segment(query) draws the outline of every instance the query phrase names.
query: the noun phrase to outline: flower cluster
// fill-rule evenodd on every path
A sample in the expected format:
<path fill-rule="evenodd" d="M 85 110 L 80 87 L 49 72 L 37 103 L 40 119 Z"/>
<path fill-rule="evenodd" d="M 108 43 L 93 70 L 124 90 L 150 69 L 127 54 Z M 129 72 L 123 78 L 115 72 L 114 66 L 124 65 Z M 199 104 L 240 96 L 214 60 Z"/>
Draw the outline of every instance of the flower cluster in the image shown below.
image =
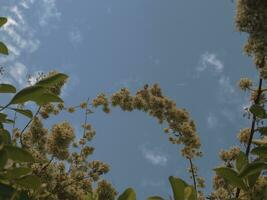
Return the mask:
<path fill-rule="evenodd" d="M 117 194 L 113 187 L 109 184 L 101 179 L 101 176 L 109 171 L 109 166 L 103 162 L 97 160 L 95 161 L 89 161 L 87 158 L 93 153 L 94 148 L 88 145 L 95 135 L 95 131 L 89 123 L 84 123 L 82 127 L 84 131 L 82 137 L 78 139 L 75 138 L 75 132 L 71 125 L 67 122 L 57 123 L 51 127 L 50 131 L 43 126 L 43 115 L 39 112 L 39 116 L 35 117 L 30 125 L 22 136 L 21 141 L 19 141 L 22 132 L 18 129 L 14 129 L 12 138 L 14 143 L 22 142 L 20 143 L 32 154 L 36 161 L 31 166 L 33 173 L 41 179 L 42 185 L 36 194 L 29 191 L 28 192 L 30 196 L 40 200 L 48 199 L 55 200 L 61 199 L 80 200 L 86 199 L 91 193 L 97 193 L 104 197 L 105 192 L 109 192 L 110 198 L 112 200 Z M 46 110 L 50 112 L 53 109 L 47 109 L 51 106 L 60 110 L 67 110 L 62 103 L 55 106 L 52 105 L 47 105 Z M 85 110 L 86 114 L 89 114 L 87 105 L 81 104 L 80 108 Z M 98 183 L 98 181 L 103 181 L 99 185 L 94 192 L 93 188 L 94 183 Z M 70 146 L 75 146 L 76 148 L 69 149 Z"/>
<path fill-rule="evenodd" d="M 251 129 L 249 128 L 244 128 L 242 129 L 241 129 L 237 136 L 240 142 L 241 143 L 247 145 L 250 137 Z"/>
<path fill-rule="evenodd" d="M 74 135 L 74 130 L 70 125 L 69 123 L 65 122 L 62 123 L 54 125 L 51 130 L 51 134 L 49 135 L 48 142 L 48 151 L 52 154 L 57 158 L 61 160 L 67 159 L 69 155 L 68 150 L 68 148 L 70 144 L 73 140 L 75 136 Z"/>
<path fill-rule="evenodd" d="M 173 144 L 183 144 L 182 155 L 188 158 L 192 158 L 196 156 L 201 156 L 200 147 L 201 146 L 199 138 L 196 132 L 195 124 L 192 119 L 190 119 L 189 114 L 185 109 L 181 109 L 176 107 L 176 103 L 163 95 L 160 87 L 156 83 L 150 87 L 146 85 L 133 96 L 128 89 L 124 88 L 117 92 L 112 95 L 110 101 L 112 106 L 116 107 L 117 106 L 126 111 L 140 110 L 146 112 L 151 116 L 156 118 L 159 123 L 167 122 L 168 126 L 164 131 L 169 134 L 170 140 Z M 100 94 L 97 98 L 93 100 L 93 104 L 95 107 L 102 106 L 105 108 L 108 108 L 109 102 L 108 98 L 104 94 Z"/>
<path fill-rule="evenodd" d="M 267 42 L 267 27 L 266 23 L 267 19 L 267 2 L 264 0 L 258 0 L 254 1 L 250 0 L 238 0 L 237 3 L 236 26 L 239 31 L 244 32 L 248 32 L 249 36 L 247 43 L 245 46 L 245 52 L 254 57 L 255 64 L 259 68 L 266 68 L 267 66 L 265 64 L 267 60 L 267 48 L 266 50 Z"/>
<path fill-rule="evenodd" d="M 232 147 L 231 149 L 227 150 L 222 150 L 219 155 L 221 160 L 227 163 L 228 162 L 230 162 L 236 160 L 236 159 L 240 152 L 241 151 L 239 147 Z"/>
<path fill-rule="evenodd" d="M 110 112 L 108 99 L 107 98 L 105 94 L 99 94 L 93 101 L 92 103 L 94 107 L 103 106 L 103 108 L 102 108 L 105 113 L 109 113 Z"/>
<path fill-rule="evenodd" d="M 239 81 L 239 85 L 240 89 L 245 91 L 246 90 L 250 89 L 252 86 L 253 85 L 252 80 L 251 80 L 248 78 L 241 78 Z"/>
<path fill-rule="evenodd" d="M 109 166 L 101 161 L 97 160 L 93 160 L 95 161 L 90 162 L 88 165 L 90 169 L 90 170 L 89 174 L 91 178 L 92 178 L 94 182 L 95 181 L 99 180 L 100 176 L 108 172 L 109 170 Z"/>
<path fill-rule="evenodd" d="M 115 200 L 115 198 L 117 194 L 117 193 L 114 187 L 108 182 L 104 180 L 103 180 L 99 182 L 98 181 L 97 189 L 96 187 L 96 192 L 98 195 L 98 199 L 103 200 Z"/>

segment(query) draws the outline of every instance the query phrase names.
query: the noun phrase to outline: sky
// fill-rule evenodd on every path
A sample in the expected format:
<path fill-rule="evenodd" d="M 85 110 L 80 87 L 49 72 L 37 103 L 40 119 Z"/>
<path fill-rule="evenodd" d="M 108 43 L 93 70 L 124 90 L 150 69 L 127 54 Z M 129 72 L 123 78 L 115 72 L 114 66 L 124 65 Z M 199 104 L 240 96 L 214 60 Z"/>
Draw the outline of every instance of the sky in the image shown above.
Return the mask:
<path fill-rule="evenodd" d="M 236 84 L 241 77 L 249 77 L 253 79 L 257 78 L 251 59 L 241 51 L 247 36 L 236 31 L 234 25 L 235 3 L 229 0 L 167 0 L 22 0 L 1 0 L 0 14 L 9 18 L 9 23 L 0 31 L 0 40 L 5 42 L 11 51 L 9 57 L 0 57 L 0 65 L 5 67 L 5 73 L 0 82 L 10 82 L 21 88 L 27 84 L 27 76 L 54 70 L 69 74 L 70 79 L 63 91 L 62 96 L 67 105 L 76 105 L 88 98 L 92 99 L 102 92 L 110 95 L 125 86 L 134 92 L 145 84 L 159 83 L 165 95 L 176 101 L 178 107 L 187 108 L 197 125 L 197 130 L 202 143 L 203 158 L 195 160 L 200 175 L 206 178 L 207 185 L 206 194 L 211 190 L 213 168 L 221 164 L 218 158 L 219 151 L 238 144 L 236 135 L 240 129 L 249 126 L 249 120 L 243 117 L 244 108 L 250 104 L 247 94 L 240 91 Z M 99 159 L 111 165 L 111 171 L 104 177 L 112 182 L 119 192 L 130 186 L 136 190 L 138 199 L 144 199 L 150 195 L 160 195 L 167 198 L 171 193 L 168 178 L 171 174 L 185 179 L 188 183 L 192 183 L 187 172 L 188 162 L 180 156 L 179 147 L 169 144 L 168 139 L 162 130 L 164 126 L 157 124 L 156 120 L 143 113 L 138 112 L 126 113 L 114 108 L 108 116 L 99 110 L 89 117 L 89 121 L 98 132 L 92 144 L 96 149 L 91 159 Z M 62 118 L 53 118 L 51 123 L 67 119 L 73 124 L 79 137 L 83 120 L 83 113 L 77 113 L 74 117 L 67 115 Z"/>

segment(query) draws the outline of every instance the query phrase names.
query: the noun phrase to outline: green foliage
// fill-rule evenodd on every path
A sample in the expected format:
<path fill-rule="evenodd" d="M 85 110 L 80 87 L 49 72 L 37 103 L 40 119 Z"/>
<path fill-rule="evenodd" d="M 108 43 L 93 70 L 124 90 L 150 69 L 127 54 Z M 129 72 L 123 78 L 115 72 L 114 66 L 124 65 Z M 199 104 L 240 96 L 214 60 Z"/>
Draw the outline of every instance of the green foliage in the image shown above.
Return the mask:
<path fill-rule="evenodd" d="M 236 168 L 239 173 L 241 171 L 243 167 L 245 167 L 248 163 L 249 162 L 247 157 L 245 153 L 241 151 L 238 156 L 236 160 Z"/>
<path fill-rule="evenodd" d="M 6 151 L 8 158 L 18 163 L 29 162 L 34 162 L 34 160 L 31 154 L 27 151 L 18 147 L 9 145 L 5 145 L 3 149 L 5 151 Z"/>
<path fill-rule="evenodd" d="M 262 162 L 254 161 L 256 162 L 248 163 L 240 172 L 239 177 L 245 177 L 256 174 L 260 173 L 262 170 L 267 169 L 267 164 L 263 162 Z"/>
<path fill-rule="evenodd" d="M 12 109 L 12 110 L 25 116 L 31 119 L 32 117 L 33 119 L 33 114 L 31 110 L 25 109 L 24 109 L 10 108 Z"/>
<path fill-rule="evenodd" d="M 170 175 L 169 180 L 173 193 L 174 200 L 197 200 L 197 193 L 195 189 L 191 186 L 181 179 Z M 118 200 L 134 200 L 136 199 L 136 195 L 134 190 L 132 188 L 128 188 L 119 196 Z M 165 199 L 159 196 L 150 196 L 152 197 L 148 197 L 147 200 L 163 200 Z"/>
<path fill-rule="evenodd" d="M 40 181 L 39 177 L 38 177 L 35 175 L 25 175 L 20 178 L 15 180 L 15 184 L 22 187 L 22 188 L 29 189 L 37 190 L 41 185 L 41 181 Z"/>
<path fill-rule="evenodd" d="M 118 198 L 118 200 L 136 200 L 136 195 L 135 191 L 131 188 L 127 188 Z"/>
<path fill-rule="evenodd" d="M 255 104 L 250 107 L 250 112 L 256 116 L 257 117 L 262 119 L 267 117 L 266 113 L 265 109 L 261 106 L 259 105 L 255 105 Z"/>
<path fill-rule="evenodd" d="M 161 197 L 157 196 L 151 196 L 153 197 L 148 197 L 147 200 L 165 200 Z"/>
<path fill-rule="evenodd" d="M 33 171 L 29 168 L 25 167 L 18 167 L 16 168 L 7 169 L 5 173 L 5 174 L 2 175 L 3 180 L 4 179 L 7 179 L 12 180 L 17 178 L 20 177 L 30 174 Z"/>
<path fill-rule="evenodd" d="M 214 169 L 214 170 L 218 175 L 222 177 L 231 185 L 235 187 L 241 188 L 241 189 L 245 190 L 247 189 L 246 185 L 241 177 L 239 177 L 238 173 L 232 169 L 230 168 L 225 167 L 222 167 L 218 168 Z"/>
<path fill-rule="evenodd" d="M 186 110 L 177 108 L 176 103 L 163 95 L 159 86 L 155 84 L 151 88 L 147 85 L 133 96 L 125 87 L 108 99 L 105 94 L 101 94 L 90 103 L 88 101 L 78 106 L 85 111 L 85 119 L 83 136 L 77 142 L 75 137 L 74 130 L 67 122 L 57 123 L 49 130 L 43 127 L 42 120 L 48 119 L 52 115 L 56 115 L 62 111 L 74 112 L 77 106 L 66 108 L 60 96 L 61 88 L 69 77 L 62 73 L 53 72 L 37 80 L 36 84 L 17 91 L 14 85 L 4 83 L 0 83 L 0 93 L 7 93 L 14 94 L 9 102 L 4 106 L 0 106 L 0 199 L 48 199 L 115 200 L 116 191 L 106 180 L 100 180 L 102 175 L 108 172 L 109 167 L 100 161 L 88 161 L 88 156 L 92 154 L 94 149 L 86 144 L 92 140 L 95 132 L 87 122 L 87 115 L 93 113 L 92 109 L 102 105 L 103 112 L 110 113 L 110 105 L 119 107 L 125 111 L 142 110 L 158 120 L 160 124 L 165 123 L 169 126 L 165 130 L 172 144 L 183 144 L 182 154 L 190 163 L 189 171 L 193 182 L 193 186 L 179 178 L 170 176 L 169 180 L 173 194 L 173 200 L 204 200 L 205 196 L 201 190 L 204 186 L 204 181 L 197 175 L 197 170 L 192 160 L 203 155 L 200 149 L 201 144 L 193 121 Z M 241 31 L 248 32 L 248 40 L 244 51 L 253 56 L 256 67 L 259 71 L 259 86 L 254 88 L 252 80 L 243 77 L 238 84 L 243 91 L 251 91 L 251 106 L 244 115 L 252 116 L 251 128 L 242 129 L 238 137 L 241 143 L 245 145 L 245 154 L 239 146 L 220 153 L 220 157 L 223 162 L 222 166 L 215 168 L 214 189 L 208 198 L 212 200 L 262 200 L 267 199 L 267 178 L 266 174 L 267 166 L 267 127 L 263 126 L 267 116 L 265 105 L 267 101 L 265 94 L 267 90 L 263 85 L 263 79 L 267 79 L 267 59 L 266 42 L 267 28 L 266 24 L 267 18 L 267 1 L 253 1 L 237 0 L 236 26 Z M 10 111 L 23 115 L 30 120 L 22 130 L 14 129 L 11 133 L 6 124 L 12 124 L 15 128 L 16 118 L 9 119 Z M 131 188 L 127 188 L 116 200 L 136 200 L 136 192 Z M 35 115 L 31 110 L 25 108 L 25 104 L 30 101 L 35 103 L 39 108 Z M 9 51 L 7 46 L 0 41 L 0 54 L 8 55 Z M 0 16 L 0 28 L 7 23 L 7 18 Z M 151 196 L 146 200 L 164 200 L 159 196 Z M 71 145 L 73 147 L 72 151 L 68 150 Z M 258 133 L 257 139 L 252 138 Z M 66 170 L 66 164 L 70 167 Z M 96 189 L 92 187 L 96 183 Z"/>
<path fill-rule="evenodd" d="M 259 146 L 257 147 L 253 149 L 252 148 L 251 154 L 255 155 L 261 158 L 267 158 L 267 147 L 265 146 Z"/>
<path fill-rule="evenodd" d="M 7 84 L 0 84 L 0 93 L 16 93 L 16 89 L 13 85 Z"/>
<path fill-rule="evenodd" d="M 4 17 L 0 17 L 0 27 L 1 27 L 6 24 L 8 20 L 6 20 L 8 19 Z"/>
<path fill-rule="evenodd" d="M 7 46 L 2 42 L 0 40 L 0 54 L 8 55 L 9 54 Z"/>
<path fill-rule="evenodd" d="M 184 200 L 185 198 L 185 188 L 189 185 L 186 182 L 178 178 L 173 177 L 172 175 L 170 178 L 169 176 L 169 181 L 171 185 L 173 193 L 174 199 L 177 200 Z"/>
<path fill-rule="evenodd" d="M 48 88 L 58 84 L 67 80 L 68 78 L 69 77 L 65 74 L 61 73 L 57 73 L 53 74 L 49 76 L 42 79 L 35 84 L 35 85 L 44 87 Z"/>

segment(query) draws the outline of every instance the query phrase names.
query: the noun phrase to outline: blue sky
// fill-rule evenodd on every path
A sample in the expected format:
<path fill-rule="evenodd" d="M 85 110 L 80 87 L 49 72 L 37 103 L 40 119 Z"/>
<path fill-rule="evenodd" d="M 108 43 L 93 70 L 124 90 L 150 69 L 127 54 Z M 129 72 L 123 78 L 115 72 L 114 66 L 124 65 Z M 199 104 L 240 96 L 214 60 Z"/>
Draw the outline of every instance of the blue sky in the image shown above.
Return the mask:
<path fill-rule="evenodd" d="M 1 15 L 9 17 L 9 24 L 1 31 L 0 39 L 6 42 L 10 49 L 10 56 L 0 58 L 0 64 L 5 67 L 6 72 L 1 81 L 14 83 L 19 87 L 25 86 L 27 74 L 35 75 L 39 72 L 47 72 L 54 69 L 69 74 L 71 78 L 64 90 L 63 97 L 68 105 L 74 105 L 101 92 L 111 94 L 122 87 L 128 87 L 133 92 L 147 83 L 159 83 L 165 94 L 176 101 L 178 106 L 188 109 L 196 123 L 203 146 L 204 157 L 196 161 L 200 171 L 199 174 L 207 179 L 207 192 L 211 187 L 212 168 L 220 164 L 217 157 L 220 150 L 237 144 L 236 134 L 240 129 L 249 125 L 249 121 L 242 117 L 243 107 L 248 105 L 247 95 L 240 92 L 236 84 L 240 77 L 248 76 L 252 78 L 256 76 L 251 60 L 243 54 L 242 49 L 246 36 L 237 32 L 234 27 L 235 4 L 231 1 L 207 0 L 198 1 L 190 0 L 89 0 L 1 0 Z M 97 131 L 93 145 L 97 148 L 92 158 L 105 161 L 111 165 L 111 172 L 106 176 L 120 191 L 130 186 L 136 189 L 139 199 L 156 194 L 167 197 L 170 193 L 168 176 L 173 175 L 181 177 L 190 182 L 189 177 L 186 172 L 187 162 L 180 156 L 178 147 L 170 145 L 162 130 L 163 126 L 158 125 L 156 120 L 141 112 L 125 113 L 113 108 L 111 115 L 103 114 L 100 110 L 88 118 Z M 74 126 L 79 134 L 79 125 L 83 122 L 82 114 L 77 113 L 76 117 L 65 116 Z M 64 119 L 55 118 L 51 123 Z"/>

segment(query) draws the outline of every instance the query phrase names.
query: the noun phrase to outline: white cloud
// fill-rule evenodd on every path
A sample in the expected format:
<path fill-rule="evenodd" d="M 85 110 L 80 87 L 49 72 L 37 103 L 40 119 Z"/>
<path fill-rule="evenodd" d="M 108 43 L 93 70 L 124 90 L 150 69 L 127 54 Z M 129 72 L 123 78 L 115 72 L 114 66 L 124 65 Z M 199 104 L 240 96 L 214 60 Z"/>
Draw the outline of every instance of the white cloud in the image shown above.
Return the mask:
<path fill-rule="evenodd" d="M 41 5 L 42 12 L 39 15 L 39 23 L 42 27 L 43 26 L 47 25 L 50 19 L 54 18 L 59 19 L 61 15 L 61 14 L 58 10 L 56 4 L 56 0 L 41 0 L 43 1 L 37 0 L 40 1 Z"/>
<path fill-rule="evenodd" d="M 144 158 L 152 164 L 155 165 L 160 166 L 164 166 L 166 165 L 168 160 L 167 155 L 163 154 L 163 153 L 158 151 L 154 151 L 143 146 L 141 150 L 142 150 L 142 154 Z"/>
<path fill-rule="evenodd" d="M 236 117 L 236 112 L 232 110 L 224 108 L 224 109 L 221 110 L 221 115 L 230 122 L 233 122 L 234 124 Z"/>
<path fill-rule="evenodd" d="M 224 93 L 231 93 L 231 94 L 235 92 L 235 89 L 233 85 L 231 84 L 230 79 L 228 76 L 222 76 L 218 79 L 220 80 L 218 81 L 221 88 Z"/>
<path fill-rule="evenodd" d="M 222 103 L 233 103 L 237 101 L 236 92 L 235 86 L 231 83 L 231 80 L 229 76 L 225 75 L 224 70 L 225 67 L 223 63 L 217 56 L 215 53 L 211 53 L 207 52 L 200 56 L 200 65 L 195 69 L 199 72 L 203 72 L 210 68 L 215 72 L 216 78 L 216 80 L 218 84 L 218 89 L 216 90 L 216 94 L 218 98 L 218 101 Z"/>
<path fill-rule="evenodd" d="M 83 37 L 80 31 L 78 30 L 72 30 L 74 31 L 70 31 L 69 34 L 69 39 L 72 44 L 75 45 L 78 43 L 81 43 L 83 41 Z"/>
<path fill-rule="evenodd" d="M 21 63 L 17 62 L 12 66 L 10 67 L 9 74 L 11 78 L 21 86 L 25 86 L 26 84 L 27 69 L 26 66 Z"/>
<path fill-rule="evenodd" d="M 208 128 L 212 128 L 210 129 L 217 127 L 218 123 L 218 120 L 216 116 L 215 115 L 210 113 L 207 118 L 207 120 L 206 118 Z"/>
<path fill-rule="evenodd" d="M 46 25 L 51 18 L 59 18 L 60 14 L 56 6 L 56 0 L 14 0 L 11 6 L 1 7 L 0 11 L 4 17 L 5 15 L 8 19 L 7 24 L 3 27 L 3 31 L 0 39 L 8 46 L 9 50 L 9 56 L 3 57 L 0 58 L 0 63 L 6 68 L 7 74 L 2 80 L 8 81 L 13 83 L 17 83 L 21 86 L 24 86 L 26 83 L 26 77 L 28 71 L 32 74 L 36 74 L 38 72 L 32 72 L 32 67 L 27 65 L 27 69 L 21 61 L 24 57 L 38 50 L 40 43 L 39 39 L 36 36 L 36 32 L 45 25 Z M 31 23 L 29 23 L 29 19 L 28 12 L 33 16 L 37 16 L 36 20 L 31 19 Z"/>
<path fill-rule="evenodd" d="M 215 71 L 215 72 L 220 73 L 222 72 L 224 68 L 224 64 L 218 59 L 216 54 L 207 52 L 202 55 L 200 60 L 200 64 L 196 69 L 201 72 L 206 70 L 208 67 L 212 67 Z"/>

